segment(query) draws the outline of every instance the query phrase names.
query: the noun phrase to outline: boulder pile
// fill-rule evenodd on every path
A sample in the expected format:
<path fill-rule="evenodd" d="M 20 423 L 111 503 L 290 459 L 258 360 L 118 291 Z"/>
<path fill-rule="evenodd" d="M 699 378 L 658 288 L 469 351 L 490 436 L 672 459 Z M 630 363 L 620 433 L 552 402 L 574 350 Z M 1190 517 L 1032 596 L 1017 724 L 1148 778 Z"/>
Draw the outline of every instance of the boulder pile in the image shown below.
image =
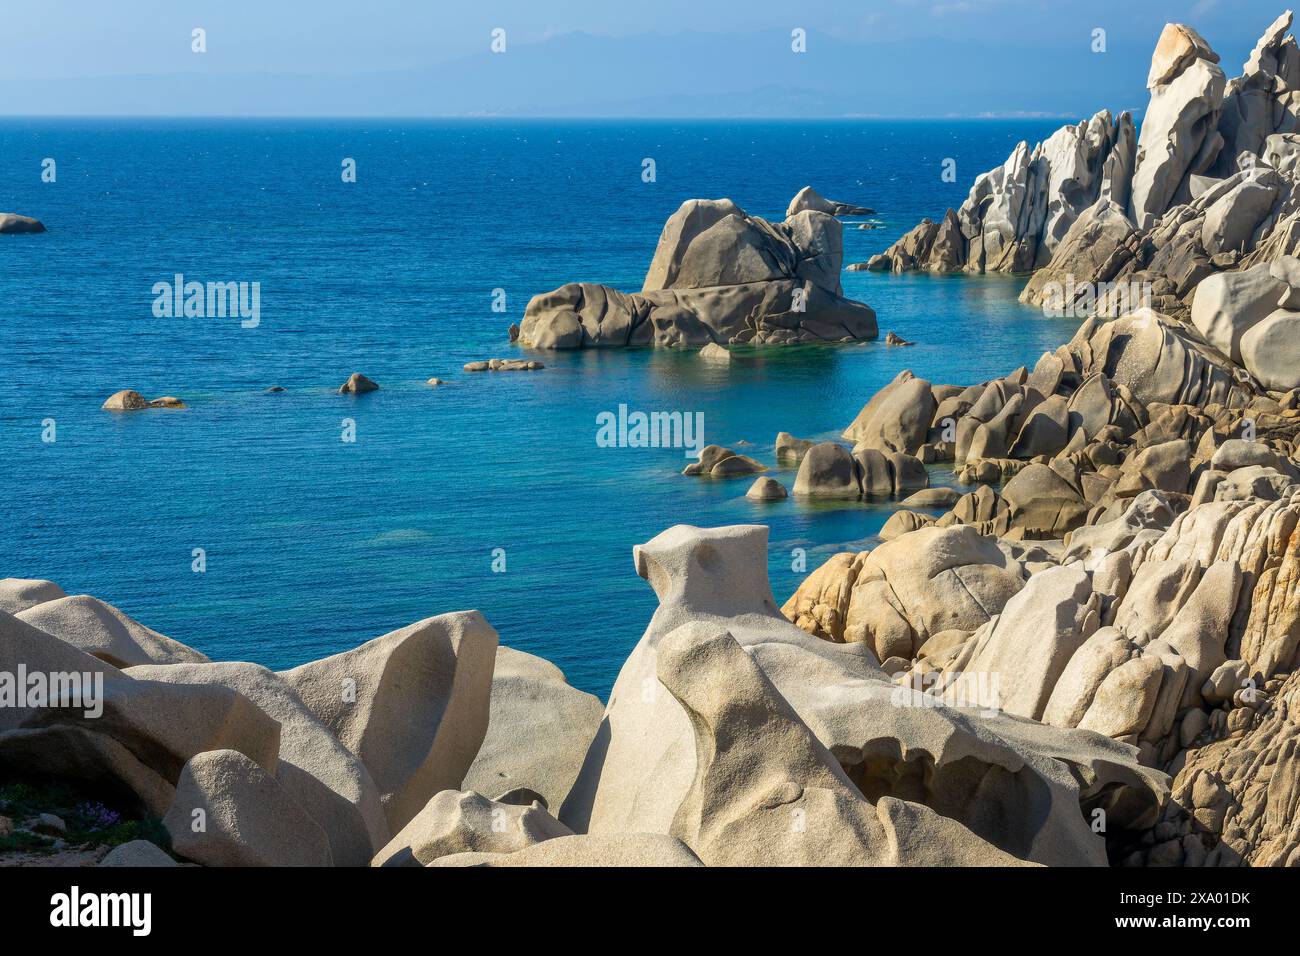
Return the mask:
<path fill-rule="evenodd" d="M 1068 344 L 1001 379 L 962 388 L 932 384 L 905 372 L 873 398 L 844 433 L 861 444 L 946 457 L 972 490 L 954 499 L 921 497 L 917 507 L 948 509 L 939 515 L 905 507 L 890 517 L 873 551 L 837 553 L 807 577 L 782 609 L 795 626 L 836 646 L 865 647 L 899 689 L 962 702 L 976 687 L 994 710 L 1042 725 L 1088 731 L 1136 748 L 1140 766 L 1171 776 L 1173 797 L 1153 825 L 1110 842 L 1110 861 L 1136 865 L 1295 865 L 1300 862 L 1300 835 L 1291 823 L 1298 767 L 1286 757 L 1296 745 L 1296 674 L 1300 666 L 1300 463 L 1300 391 L 1271 392 L 1195 330 L 1147 308 L 1112 321 L 1087 320 Z M 1267 289 L 1273 298 L 1287 294 L 1283 285 Z"/>
<path fill-rule="evenodd" d="M 1300 242 L 1300 58 L 1287 11 L 1265 30 L 1239 77 L 1227 81 L 1216 53 L 1192 27 L 1168 23 L 1158 41 L 1148 77 L 1150 100 L 1138 135 L 1128 113 L 1113 119 L 1108 111 L 1060 130 L 1032 149 L 1022 141 L 1003 166 L 978 176 L 965 203 L 936 223 L 927 219 L 866 265 L 877 271 L 989 272 L 1034 273 L 1020 298 L 1059 316 L 1122 315 L 1145 305 L 1178 320 L 1193 321 L 1217 349 L 1245 366 L 1267 388 L 1285 390 L 1300 386 L 1295 358 L 1292 314 L 1300 303 L 1280 294 L 1289 290 Z M 1276 296 L 1264 278 L 1272 271 L 1278 282 Z M 1245 343 L 1246 330 L 1257 324 L 1259 330 Z M 1238 308 L 1234 297 L 1243 289 L 1247 294 Z"/>
<path fill-rule="evenodd" d="M 95 675 L 103 683 L 102 712 L 95 716 L 66 685 L 52 698 L 0 709 L 0 768 L 9 779 L 52 778 L 161 821 L 172 858 L 203 866 L 730 865 L 1100 865 L 1155 824 L 1169 797 L 1165 775 L 1141 764 L 1137 748 L 1102 734 L 1030 720 L 988 707 L 941 704 L 891 681 L 866 642 L 831 643 L 789 623 L 778 608 L 767 580 L 767 529 L 758 525 L 707 529 L 678 525 L 634 550 L 635 568 L 659 596 L 659 609 L 620 674 L 607 706 L 567 685 L 552 664 L 498 644 L 497 634 L 477 611 L 439 615 L 319 661 L 277 673 L 251 663 L 215 663 L 98 602 L 95 615 L 69 613 L 66 596 L 51 582 L 8 579 L 0 582 L 0 672 Z M 165 862 L 146 846 L 133 844 L 112 854 L 104 865 Z M 1003 595 L 1021 588 L 1017 572 L 1003 569 Z M 1089 822 L 1099 810 L 1109 822 L 1103 831 Z M 991 544 L 985 557 L 1007 564 Z"/>
<path fill-rule="evenodd" d="M 843 254 L 841 225 L 835 215 L 867 213 L 871 210 L 826 200 L 807 187 L 792 200 L 785 221 L 773 222 L 750 215 L 730 200 L 688 200 L 666 222 L 640 293 L 627 293 L 592 283 L 571 283 L 531 299 L 519 328 L 517 343 L 536 350 L 642 346 L 702 348 L 707 345 L 779 345 L 806 342 L 843 342 L 877 338 L 875 314 L 868 306 L 843 298 L 840 277 Z"/>

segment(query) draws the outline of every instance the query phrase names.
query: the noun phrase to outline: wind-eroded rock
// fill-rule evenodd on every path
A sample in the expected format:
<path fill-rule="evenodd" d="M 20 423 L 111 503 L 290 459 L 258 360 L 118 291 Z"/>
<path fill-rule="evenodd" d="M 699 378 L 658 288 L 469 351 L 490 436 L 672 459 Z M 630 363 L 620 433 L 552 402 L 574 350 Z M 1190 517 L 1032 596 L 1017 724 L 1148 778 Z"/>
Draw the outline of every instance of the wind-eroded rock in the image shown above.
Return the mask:
<path fill-rule="evenodd" d="M 517 338 L 522 345 L 540 350 L 639 346 L 708 348 L 736 344 L 765 345 L 874 339 L 878 333 L 874 313 L 868 306 L 843 298 L 841 289 L 842 227 L 834 215 L 849 210 L 806 190 L 794 199 L 786 219 L 778 223 L 751 216 L 729 200 L 688 200 L 665 224 L 641 292 L 628 294 L 596 284 L 572 283 L 533 298 L 528 305 Z"/>

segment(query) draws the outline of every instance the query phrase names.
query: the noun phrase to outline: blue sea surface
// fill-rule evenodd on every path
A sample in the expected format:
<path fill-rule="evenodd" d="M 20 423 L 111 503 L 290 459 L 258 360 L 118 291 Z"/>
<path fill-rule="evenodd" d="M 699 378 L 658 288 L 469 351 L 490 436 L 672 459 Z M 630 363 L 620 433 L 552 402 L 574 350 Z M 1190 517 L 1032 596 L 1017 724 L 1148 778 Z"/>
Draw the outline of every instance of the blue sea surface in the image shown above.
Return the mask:
<path fill-rule="evenodd" d="M 747 480 L 709 481 L 681 476 L 682 450 L 598 447 L 597 415 L 618 410 L 704 412 L 706 441 L 738 447 L 772 466 L 775 433 L 834 439 L 875 391 L 906 367 L 936 382 L 966 384 L 1004 374 L 1066 341 L 1074 327 L 1017 304 L 1020 279 L 844 274 L 845 294 L 877 309 L 882 342 L 766 351 L 718 368 L 689 354 L 644 350 L 529 355 L 506 341 L 530 296 L 578 279 L 638 291 L 664 221 L 687 197 L 729 197 L 753 214 L 779 219 L 800 186 L 877 209 L 878 230 L 845 221 L 846 262 L 865 261 L 925 217 L 960 204 L 975 174 L 1002 162 L 1018 139 L 1039 140 L 1058 124 L 1046 121 L 885 122 L 115 121 L 0 120 L 0 209 L 40 217 L 47 234 L 0 237 L 0 459 L 4 464 L 0 576 L 44 577 L 111 602 L 135 618 L 218 659 L 250 659 L 278 669 L 337 652 L 431 614 L 478 607 L 510 645 L 553 660 L 577 687 L 605 696 L 657 604 L 632 567 L 631 548 L 676 523 L 770 525 L 770 574 L 778 602 L 835 550 L 869 546 L 893 504 L 750 503 Z M 260 282 L 261 324 L 249 330 L 233 318 L 155 318 L 153 286 L 180 273 L 190 280 Z M 122 388 L 184 398 L 187 410 L 112 414 L 99 410 L 106 396 Z M 544 372 L 464 374 L 471 359 L 528 356 L 546 363 Z M 380 392 L 349 398 L 335 390 L 355 370 L 380 382 Z M 341 162 L 356 159 L 357 183 L 341 182 Z M 41 182 L 44 158 L 56 159 L 57 182 Z M 657 182 L 642 182 L 642 159 L 655 159 Z M 886 349 L 888 329 L 918 344 Z M 942 179 L 944 158 L 957 160 L 956 183 Z M 791 570 L 795 548 L 807 550 L 806 571 Z M 493 312 L 493 289 L 506 290 L 506 312 Z M 343 419 L 355 420 L 356 442 L 342 442 Z M 191 569 L 197 548 L 206 551 L 206 572 Z M 951 471 L 934 468 L 933 481 L 952 484 Z M 788 487 L 794 471 L 772 470 Z M 52 418 L 57 440 L 41 440 Z"/>

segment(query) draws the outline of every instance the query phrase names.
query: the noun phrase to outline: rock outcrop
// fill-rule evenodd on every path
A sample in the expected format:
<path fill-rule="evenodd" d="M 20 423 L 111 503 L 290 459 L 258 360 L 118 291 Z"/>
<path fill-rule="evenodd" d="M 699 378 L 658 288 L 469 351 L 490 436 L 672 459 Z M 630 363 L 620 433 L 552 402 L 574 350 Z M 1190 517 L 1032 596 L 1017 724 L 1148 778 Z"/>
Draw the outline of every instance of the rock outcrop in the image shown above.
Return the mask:
<path fill-rule="evenodd" d="M 1149 101 L 1139 133 L 1126 113 L 1114 122 L 1105 110 L 1079 125 L 1066 126 L 1032 149 L 1022 141 L 1002 166 L 978 177 L 965 203 L 937 224 L 927 219 L 867 265 L 881 271 L 989 272 L 1034 273 L 1020 298 L 1054 316 L 1121 316 L 1146 306 L 1185 320 L 1201 282 L 1221 280 L 1206 293 L 1202 314 L 1224 310 L 1209 303 L 1230 289 L 1242 270 L 1300 252 L 1300 127 L 1295 118 L 1300 109 L 1300 61 L 1288 11 L 1266 29 L 1240 76 L 1227 82 L 1215 51 L 1191 26 L 1168 23 L 1157 41 L 1148 78 Z M 1267 368 L 1269 348 L 1289 337 L 1290 319 L 1266 324 L 1255 336 L 1251 374 L 1269 389 L 1288 391 L 1300 378 L 1281 372 L 1281 360 Z M 1244 324 L 1261 321 L 1253 304 L 1245 308 Z M 1289 310 L 1300 308 L 1300 297 L 1277 307 Z M 1210 323 L 1224 332 L 1222 316 Z M 1238 349 L 1244 328 L 1232 342 Z"/>
<path fill-rule="evenodd" d="M 666 223 L 640 293 L 625 293 L 600 285 L 574 282 L 530 300 L 520 327 L 519 344 L 536 350 L 639 346 L 700 348 L 712 344 L 776 345 L 803 342 L 839 342 L 875 338 L 878 334 L 874 313 L 868 306 L 843 298 L 841 288 L 842 228 L 834 213 L 815 208 L 819 205 L 843 209 L 806 190 L 797 196 L 785 221 L 775 223 L 749 215 L 730 200 L 688 200 Z"/>
<path fill-rule="evenodd" d="M 46 232 L 46 227 L 37 219 L 13 213 L 0 213 L 0 234 L 41 233 Z"/>
<path fill-rule="evenodd" d="M 495 631 L 477 611 L 436 616 L 375 639 L 352 650 L 288 670 L 279 674 L 313 714 L 366 766 L 379 790 L 391 832 L 398 832 L 440 791 L 459 788 L 485 738 L 490 712 L 490 696 L 498 638 Z"/>
<path fill-rule="evenodd" d="M 746 526 L 706 530 L 679 525 L 636 550 L 636 566 L 659 595 L 660 608 L 621 673 L 579 779 L 560 813 L 561 822 L 592 835 L 661 833 L 679 838 L 706 863 L 839 862 L 894 864 L 1104 863 L 1106 840 L 1089 830 L 1081 810 L 1104 804 L 1114 827 L 1150 825 L 1163 802 L 1163 777 L 1137 766 L 1136 750 L 1087 732 L 1057 729 L 1007 716 L 929 702 L 900 693 L 864 643 L 830 644 L 788 624 L 777 610 L 766 579 L 766 528 Z M 977 792 L 995 792 L 1007 813 L 985 816 Z M 791 819 L 808 821 L 807 828 L 791 827 Z M 972 789 L 969 773 L 983 782 Z"/>

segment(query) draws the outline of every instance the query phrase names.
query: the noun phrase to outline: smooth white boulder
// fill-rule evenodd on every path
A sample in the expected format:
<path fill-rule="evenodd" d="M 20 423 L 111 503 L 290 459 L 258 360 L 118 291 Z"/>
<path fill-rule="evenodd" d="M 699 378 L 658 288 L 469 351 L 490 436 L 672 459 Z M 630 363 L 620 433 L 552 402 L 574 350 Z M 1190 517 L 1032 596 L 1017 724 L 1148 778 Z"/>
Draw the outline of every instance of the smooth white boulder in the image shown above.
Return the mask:
<path fill-rule="evenodd" d="M 1266 388 L 1278 391 L 1287 391 L 1300 386 L 1300 312 L 1278 309 L 1260 321 L 1241 337 L 1241 360 L 1248 371 Z"/>

